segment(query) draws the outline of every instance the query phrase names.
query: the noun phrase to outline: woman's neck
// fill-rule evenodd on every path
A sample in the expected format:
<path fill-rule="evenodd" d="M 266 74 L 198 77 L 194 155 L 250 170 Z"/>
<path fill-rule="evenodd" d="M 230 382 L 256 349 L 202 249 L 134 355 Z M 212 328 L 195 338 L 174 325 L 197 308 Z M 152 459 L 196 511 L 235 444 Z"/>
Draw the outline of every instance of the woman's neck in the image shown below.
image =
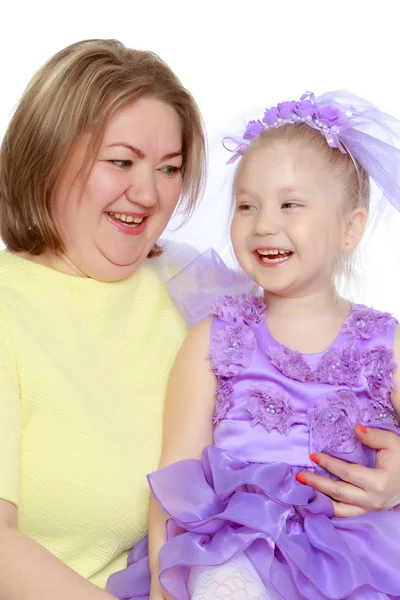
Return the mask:
<path fill-rule="evenodd" d="M 77 277 L 87 277 L 68 257 L 68 256 L 51 252 L 45 252 L 39 255 L 34 255 L 27 252 L 18 252 L 17 255 L 31 261 L 65 274 Z"/>

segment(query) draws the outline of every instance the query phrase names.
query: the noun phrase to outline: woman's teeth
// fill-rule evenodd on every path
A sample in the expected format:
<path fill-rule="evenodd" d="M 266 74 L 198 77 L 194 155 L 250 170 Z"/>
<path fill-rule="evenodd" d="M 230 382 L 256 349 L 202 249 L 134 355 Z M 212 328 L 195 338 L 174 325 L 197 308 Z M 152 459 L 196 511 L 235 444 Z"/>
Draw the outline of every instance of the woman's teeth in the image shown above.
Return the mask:
<path fill-rule="evenodd" d="M 125 224 L 129 224 L 138 225 L 142 223 L 144 217 L 134 217 L 130 215 L 122 214 L 120 213 L 108 212 L 109 215 L 113 217 L 117 220 L 124 222 Z"/>
<path fill-rule="evenodd" d="M 263 262 L 282 262 L 286 260 L 294 253 L 292 251 L 273 249 L 275 250 L 256 250 Z"/>

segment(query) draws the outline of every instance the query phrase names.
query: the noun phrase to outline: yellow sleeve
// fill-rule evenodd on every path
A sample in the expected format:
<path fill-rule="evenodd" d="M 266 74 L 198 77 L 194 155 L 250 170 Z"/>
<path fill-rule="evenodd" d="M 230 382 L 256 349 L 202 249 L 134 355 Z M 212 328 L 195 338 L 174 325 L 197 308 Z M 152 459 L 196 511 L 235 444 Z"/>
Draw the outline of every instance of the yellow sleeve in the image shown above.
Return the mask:
<path fill-rule="evenodd" d="M 0 314 L 0 498 L 18 505 L 19 497 L 20 446 L 21 440 L 21 406 L 18 379 L 18 374 L 10 337 L 10 332 L 6 322 Z"/>

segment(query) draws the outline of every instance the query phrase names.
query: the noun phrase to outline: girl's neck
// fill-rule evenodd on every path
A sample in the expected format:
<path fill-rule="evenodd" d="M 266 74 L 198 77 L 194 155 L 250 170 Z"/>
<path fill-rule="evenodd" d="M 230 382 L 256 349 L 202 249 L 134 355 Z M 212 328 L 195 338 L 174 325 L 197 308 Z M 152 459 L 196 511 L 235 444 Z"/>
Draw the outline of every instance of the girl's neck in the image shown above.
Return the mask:
<path fill-rule="evenodd" d="M 338 336 L 351 311 L 350 303 L 344 299 L 339 297 L 335 289 L 294 297 L 280 297 L 269 293 L 265 293 L 266 313 L 266 323 L 272 337 L 281 344 L 303 354 L 316 354 L 327 350 Z"/>
<path fill-rule="evenodd" d="M 315 291 L 301 295 L 293 296 L 281 296 L 268 292 L 264 292 L 264 300 L 267 308 L 268 316 L 279 319 L 280 317 L 298 319 L 314 318 L 334 314 L 342 313 L 344 306 L 348 306 L 348 302 L 339 296 L 333 285 L 331 288 Z"/>

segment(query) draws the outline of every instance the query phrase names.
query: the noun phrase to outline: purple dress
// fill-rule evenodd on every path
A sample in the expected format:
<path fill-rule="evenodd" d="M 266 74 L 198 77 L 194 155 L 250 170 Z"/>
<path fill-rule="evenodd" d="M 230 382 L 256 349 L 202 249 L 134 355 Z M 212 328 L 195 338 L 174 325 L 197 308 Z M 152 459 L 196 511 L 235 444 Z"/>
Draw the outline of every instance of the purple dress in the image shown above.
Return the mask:
<path fill-rule="evenodd" d="M 353 463 L 374 467 L 376 451 L 359 444 L 352 429 L 358 423 L 399 432 L 398 421 L 389 399 L 394 386 L 392 375 L 396 366 L 393 360 L 394 317 L 359 305 L 353 305 L 351 314 L 336 339 L 326 352 L 304 356 L 283 346 L 273 339 L 265 323 L 264 306 L 260 299 L 242 295 L 237 299 L 226 297 L 214 304 L 210 354 L 211 366 L 218 380 L 214 421 L 214 445 L 204 449 L 201 460 L 184 460 L 151 474 L 148 479 L 153 494 L 171 517 L 167 524 L 168 540 L 160 552 L 161 582 L 175 600 L 189 600 L 186 583 L 192 566 L 216 566 L 230 560 L 236 553 L 244 552 L 268 589 L 275 590 L 278 597 L 288 600 L 354 599 L 374 600 L 400 598 L 400 512 L 393 510 L 371 513 L 351 518 L 334 518 L 332 500 L 295 480 L 297 472 L 308 470 L 330 475 L 310 460 L 310 453 L 321 451 Z M 111 576 L 108 589 L 120 599 L 148 598 L 150 585 L 146 538 L 130 554 L 127 569 Z"/>

